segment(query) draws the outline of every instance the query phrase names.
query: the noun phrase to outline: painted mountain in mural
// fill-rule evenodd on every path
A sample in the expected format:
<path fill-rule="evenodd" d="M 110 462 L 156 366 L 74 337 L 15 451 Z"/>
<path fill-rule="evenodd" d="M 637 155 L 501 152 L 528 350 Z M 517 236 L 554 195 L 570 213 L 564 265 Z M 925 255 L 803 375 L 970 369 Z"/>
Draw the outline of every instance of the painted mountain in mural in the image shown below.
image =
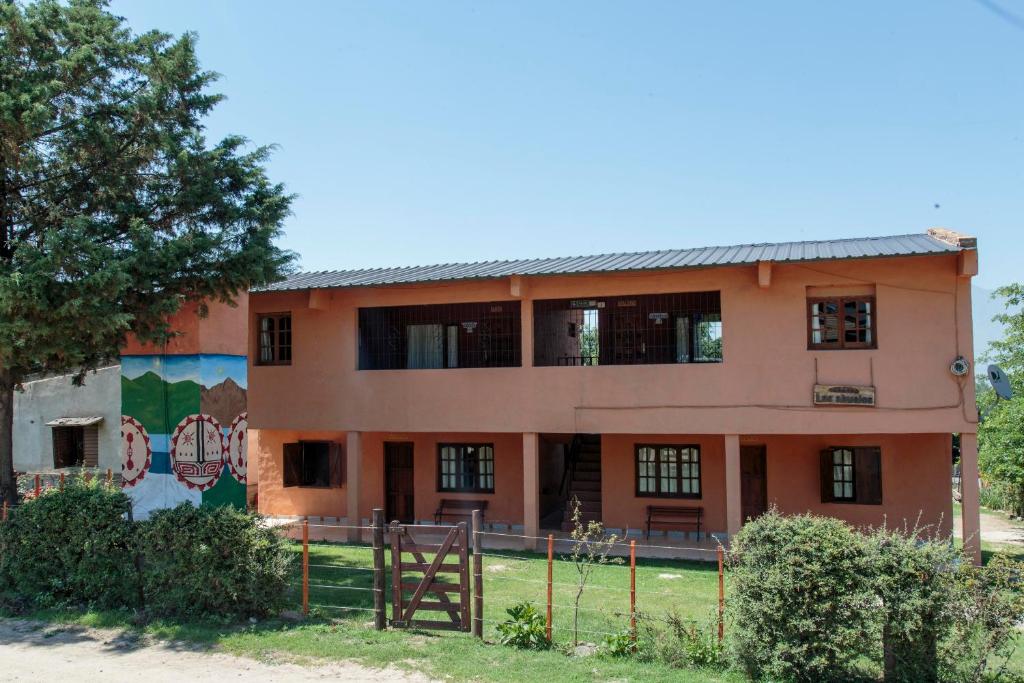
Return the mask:
<path fill-rule="evenodd" d="M 163 380 L 154 372 L 147 372 L 133 379 L 122 375 L 122 414 L 130 415 L 140 422 L 150 434 L 169 434 L 180 421 L 189 415 L 200 412 L 200 388 L 197 382 L 189 380 L 170 383 Z"/>
<path fill-rule="evenodd" d="M 202 412 L 214 416 L 223 427 L 229 427 L 237 416 L 246 410 L 246 390 L 237 384 L 232 378 L 228 377 L 222 382 L 209 388 L 203 385 L 200 389 L 200 403 Z"/>

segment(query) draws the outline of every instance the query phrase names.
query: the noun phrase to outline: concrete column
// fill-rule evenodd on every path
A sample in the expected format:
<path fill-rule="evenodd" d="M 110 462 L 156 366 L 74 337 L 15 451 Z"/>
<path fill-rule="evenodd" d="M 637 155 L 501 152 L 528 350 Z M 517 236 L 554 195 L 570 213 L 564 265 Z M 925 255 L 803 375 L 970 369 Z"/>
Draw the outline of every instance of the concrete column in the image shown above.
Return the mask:
<path fill-rule="evenodd" d="M 361 526 L 360 505 L 360 498 L 362 459 L 362 432 L 351 431 L 347 433 L 346 456 L 346 497 L 348 526 Z M 348 529 L 348 537 L 351 542 L 360 542 L 360 529 Z"/>
<path fill-rule="evenodd" d="M 743 522 L 742 515 L 741 476 L 741 467 L 739 435 L 724 435 L 725 449 L 725 475 L 727 531 L 731 537 L 739 532 Z"/>
<path fill-rule="evenodd" d="M 980 565 L 982 560 L 981 551 L 980 524 L 978 454 L 977 433 L 962 433 L 960 448 L 962 499 L 962 533 L 966 555 Z"/>
<path fill-rule="evenodd" d="M 521 353 L 522 357 L 521 362 L 522 367 L 532 367 L 534 359 L 534 334 L 533 301 L 525 298 L 521 300 Z"/>
<path fill-rule="evenodd" d="M 539 536 L 539 439 L 537 433 L 523 433 L 523 511 L 524 536 Z M 524 548 L 533 549 L 536 544 L 534 540 L 524 539 Z"/>

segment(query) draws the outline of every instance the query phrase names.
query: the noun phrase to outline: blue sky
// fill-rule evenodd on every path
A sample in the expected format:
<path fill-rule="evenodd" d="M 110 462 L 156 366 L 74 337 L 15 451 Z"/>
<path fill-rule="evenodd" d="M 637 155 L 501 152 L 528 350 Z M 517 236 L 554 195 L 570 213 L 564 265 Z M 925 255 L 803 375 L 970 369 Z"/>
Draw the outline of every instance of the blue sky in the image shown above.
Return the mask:
<path fill-rule="evenodd" d="M 557 2 L 306 2 L 117 0 L 111 7 L 134 27 L 199 32 L 203 66 L 224 74 L 217 88 L 228 96 L 209 122 L 211 138 L 238 132 L 260 143 L 279 144 L 269 172 L 298 195 L 283 245 L 300 253 L 304 269 L 345 268 L 917 232 L 939 224 L 979 236 L 982 262 L 977 284 L 988 289 L 1024 277 L 1021 225 L 1024 205 L 1024 20 L 1016 24 L 992 10 L 992 0 L 933 0 L 918 2 Z M 998 7 L 1024 18 L 1024 1 L 999 0 Z"/>

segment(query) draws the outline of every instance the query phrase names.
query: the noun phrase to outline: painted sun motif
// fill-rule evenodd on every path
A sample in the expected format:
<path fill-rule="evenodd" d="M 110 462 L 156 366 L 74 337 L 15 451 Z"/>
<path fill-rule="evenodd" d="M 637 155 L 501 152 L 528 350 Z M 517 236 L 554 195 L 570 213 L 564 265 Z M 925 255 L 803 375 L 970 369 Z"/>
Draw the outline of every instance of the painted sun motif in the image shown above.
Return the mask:
<path fill-rule="evenodd" d="M 225 453 L 225 458 L 231 473 L 239 483 L 245 484 L 247 480 L 247 412 L 242 412 L 233 420 L 228 437 L 228 443 Z"/>
<path fill-rule="evenodd" d="M 172 467 L 178 480 L 191 489 L 202 491 L 212 487 L 219 478 L 223 467 L 225 451 L 221 426 L 215 418 L 207 414 L 195 414 L 187 417 L 178 424 L 172 435 L 170 453 Z"/>
<path fill-rule="evenodd" d="M 142 480 L 151 465 L 152 459 L 152 450 L 150 438 L 144 427 L 136 420 L 129 416 L 123 415 L 121 419 L 121 449 L 122 463 L 121 467 L 122 481 L 122 488 L 132 487 Z"/>

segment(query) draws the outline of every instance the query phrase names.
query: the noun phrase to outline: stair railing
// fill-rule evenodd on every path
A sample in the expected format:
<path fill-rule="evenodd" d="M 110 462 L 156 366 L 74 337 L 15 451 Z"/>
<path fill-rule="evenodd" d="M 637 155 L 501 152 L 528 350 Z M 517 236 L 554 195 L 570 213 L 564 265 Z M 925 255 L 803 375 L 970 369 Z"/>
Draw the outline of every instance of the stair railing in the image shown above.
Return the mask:
<path fill-rule="evenodd" d="M 567 495 L 569 482 L 574 478 L 576 467 L 583 441 L 581 436 L 577 434 L 573 436 L 564 464 L 564 468 L 562 480 L 559 489 L 561 495 Z"/>

